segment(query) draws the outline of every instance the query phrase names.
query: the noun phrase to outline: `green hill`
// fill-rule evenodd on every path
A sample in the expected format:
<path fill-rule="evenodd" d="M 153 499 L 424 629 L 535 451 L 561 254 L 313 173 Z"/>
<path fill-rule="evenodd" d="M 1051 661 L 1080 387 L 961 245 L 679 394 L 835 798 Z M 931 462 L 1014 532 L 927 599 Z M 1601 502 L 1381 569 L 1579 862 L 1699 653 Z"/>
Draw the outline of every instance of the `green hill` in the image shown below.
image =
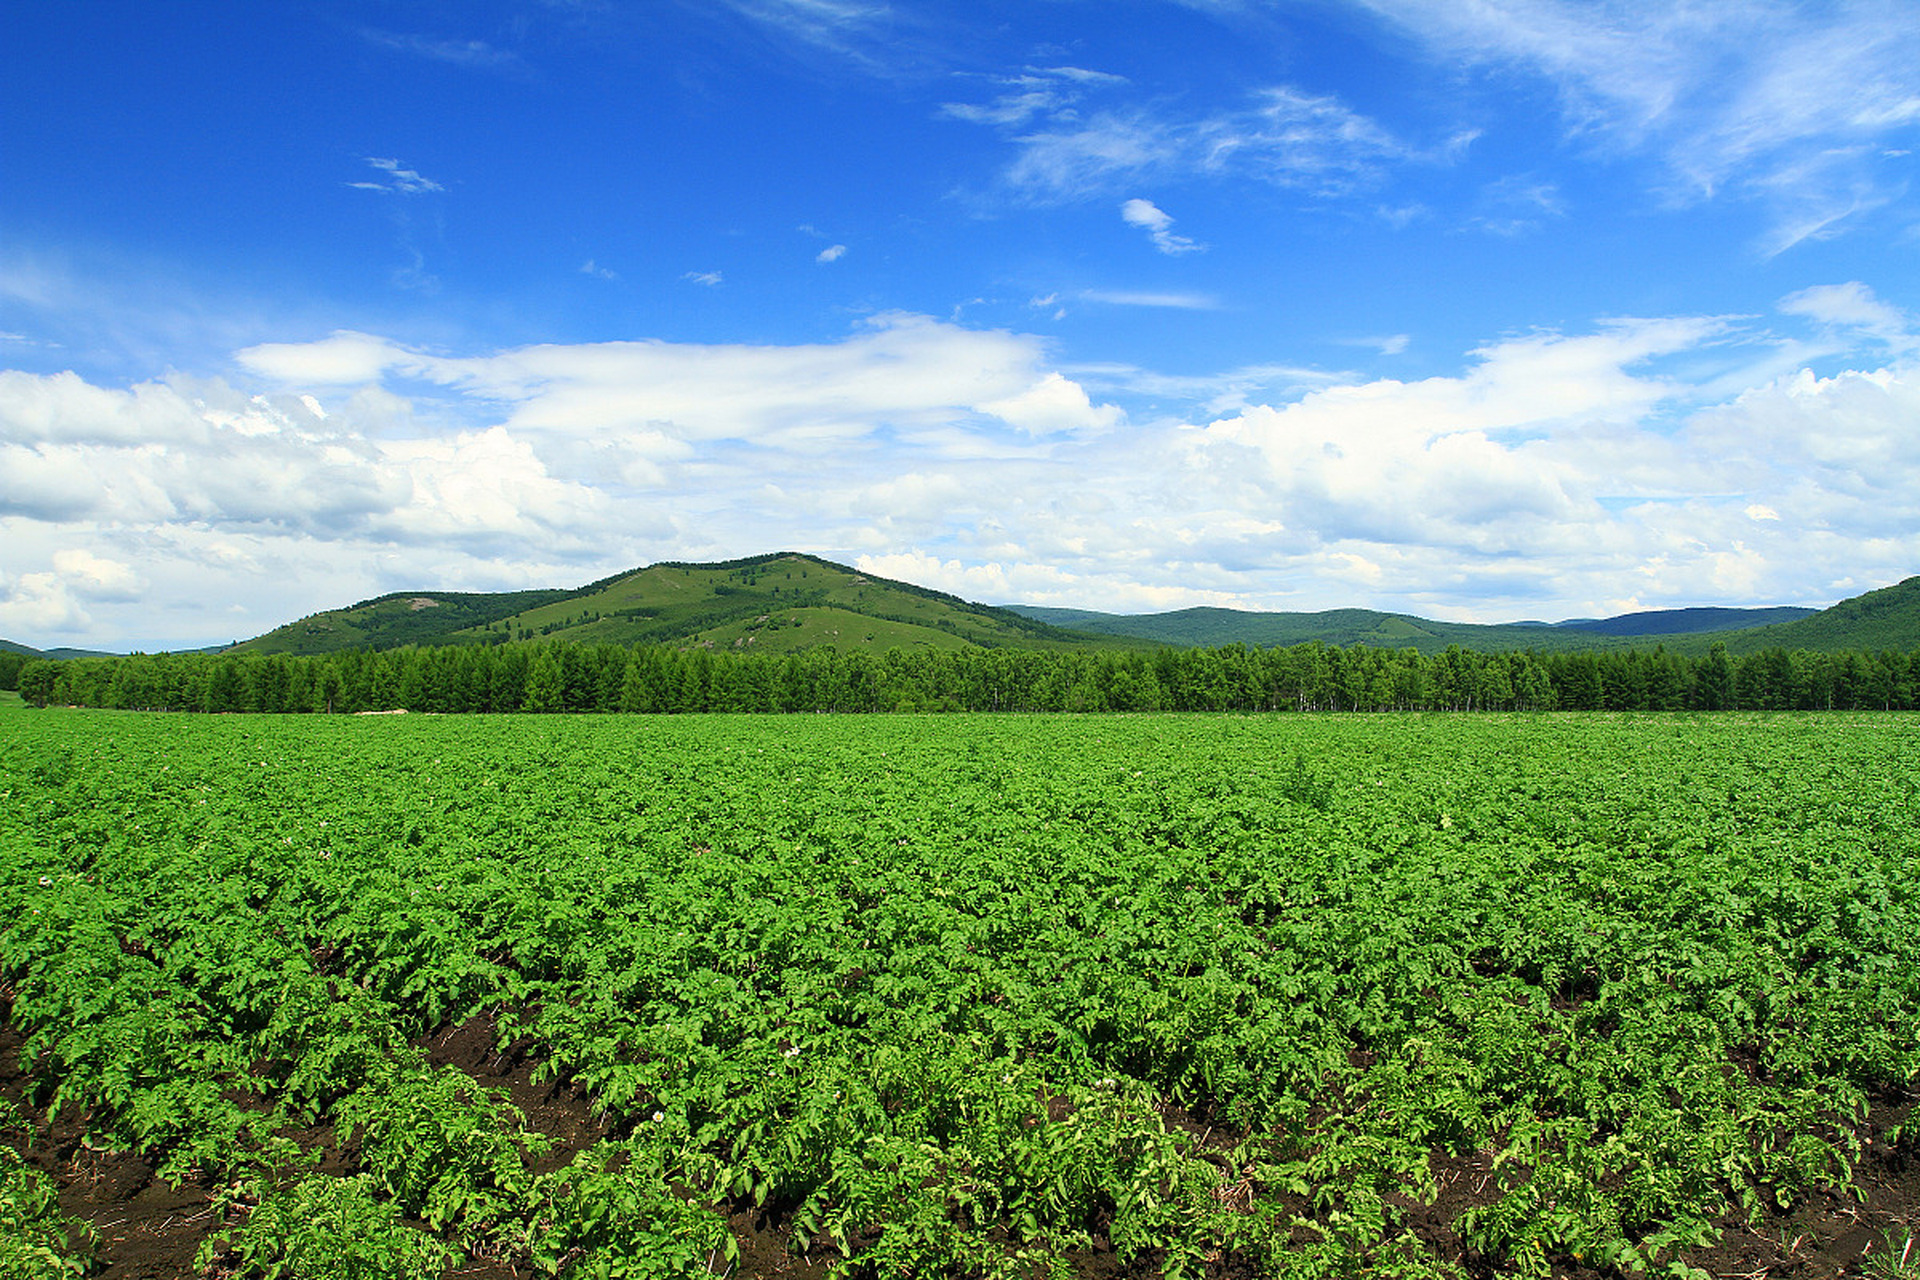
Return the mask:
<path fill-rule="evenodd" d="M 1920 648 L 1920 576 L 1913 576 L 1893 585 L 1852 597 L 1800 620 L 1709 636 L 1725 640 L 1731 653 L 1740 654 L 1775 648 L 1832 652 L 1848 650 L 1908 652 Z"/>
<path fill-rule="evenodd" d="M 720 651 L 787 652 L 816 646 L 948 649 L 969 646 L 1043 648 L 1198 646 L 1288 646 L 1312 641 L 1436 653 L 1454 645 L 1481 652 L 1577 652 L 1659 647 L 1702 655 L 1717 641 L 1737 655 L 1765 649 L 1904 651 L 1920 648 L 1920 576 L 1804 616 L 1800 610 L 1668 610 L 1572 623 L 1463 624 L 1355 608 L 1306 613 L 1258 612 L 1206 607 L 1135 616 L 1033 606 L 992 607 L 869 574 L 809 555 L 786 552 L 715 564 L 661 563 L 572 589 L 497 593 L 399 592 L 307 617 L 235 646 L 244 651 L 299 654 L 556 638 L 587 643 L 696 645 Z M 1769 620 L 1769 625 L 1700 631 L 1707 619 L 1733 624 L 1746 617 Z"/>
<path fill-rule="evenodd" d="M 1407 615 L 1352 608 L 1312 612 L 1258 612 L 1205 606 L 1149 615 L 1116 615 L 1028 606 L 1012 606 L 1028 616 L 1099 634 L 1132 636 L 1178 646 L 1216 646 L 1239 643 L 1257 647 L 1287 646 L 1314 641 L 1342 647 L 1358 644 L 1391 649 L 1413 648 L 1424 654 L 1441 652 L 1453 645 L 1484 652 L 1519 651 L 1588 651 L 1623 647 L 1629 642 L 1615 637 L 1536 624 L 1483 625 L 1439 622 Z"/>
<path fill-rule="evenodd" d="M 570 594 L 559 589 L 501 593 L 399 592 L 360 602 L 347 608 L 316 613 L 234 646 L 237 651 L 309 655 L 364 648 L 378 650 L 443 643 L 456 632 L 498 621 Z"/>
<path fill-rule="evenodd" d="M 560 639 L 584 643 L 665 644 L 780 652 L 828 644 L 844 648 L 1010 646 L 1033 648 L 1150 647 L 1152 642 L 1068 631 L 1001 609 L 873 575 L 802 553 L 780 553 L 715 564 L 661 563 L 566 591 L 471 594 L 426 591 L 394 593 L 344 609 L 318 613 L 236 646 L 244 652 L 324 653 L 348 649 Z"/>
<path fill-rule="evenodd" d="M 1577 652 L 1662 646 L 1683 653 L 1705 653 L 1718 640 L 1736 655 L 1775 647 L 1821 651 L 1908 651 L 1920 647 L 1920 576 L 1816 612 L 1800 609 L 1689 609 L 1647 612 L 1569 624 L 1520 623 L 1493 625 L 1450 623 L 1361 609 L 1340 609 L 1316 612 L 1259 612 L 1207 607 L 1144 615 L 1116 615 L 1083 610 L 1010 605 L 1025 616 L 1086 632 L 1132 636 L 1178 646 L 1218 646 L 1237 642 L 1259 647 L 1286 646 L 1318 640 L 1331 645 L 1415 649 L 1427 655 L 1454 645 L 1482 652 Z M 1702 626 L 1709 618 L 1721 625 L 1715 630 Z M 1765 625 L 1737 625 L 1746 617 Z"/>
<path fill-rule="evenodd" d="M 1700 607 L 1635 612 L 1602 619 L 1579 619 L 1553 623 L 1554 627 L 1619 636 L 1672 635 L 1739 630 L 1799 620 L 1817 613 L 1816 609 L 1794 606 L 1754 608 Z"/>

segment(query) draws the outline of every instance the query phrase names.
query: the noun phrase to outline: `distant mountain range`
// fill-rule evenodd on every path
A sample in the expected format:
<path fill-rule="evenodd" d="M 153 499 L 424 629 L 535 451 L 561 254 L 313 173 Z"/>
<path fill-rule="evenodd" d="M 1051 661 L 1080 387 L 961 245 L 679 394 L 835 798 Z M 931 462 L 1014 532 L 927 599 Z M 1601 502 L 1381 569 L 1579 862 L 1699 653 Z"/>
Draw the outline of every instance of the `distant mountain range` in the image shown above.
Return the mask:
<path fill-rule="evenodd" d="M 1695 645 L 1691 637 L 1709 636 L 1731 641 L 1731 634 L 1813 618 L 1819 611 L 1803 607 L 1741 608 L 1693 608 L 1636 612 L 1611 618 L 1485 625 L 1439 622 L 1415 616 L 1351 608 L 1314 612 L 1256 612 L 1207 607 L 1140 615 L 1120 615 L 1081 610 L 1011 604 L 1012 611 L 1064 628 L 1185 646 L 1241 643 L 1264 647 L 1318 641 L 1341 646 L 1360 644 L 1386 648 L 1415 648 L 1426 654 L 1454 645 L 1485 652 L 1517 650 L 1560 651 L 1661 643 L 1689 650 L 1710 646 L 1711 639 Z"/>
<path fill-rule="evenodd" d="M 1780 606 L 1767 608 L 1699 607 L 1635 612 L 1602 619 L 1575 619 L 1544 625 L 1616 636 L 1666 635 L 1733 630 L 1793 621 L 1815 614 L 1818 610 L 1804 607 Z"/>
<path fill-rule="evenodd" d="M 103 651 L 61 647 L 45 650 L 41 650 L 11 641 L 0 639 L 0 653 L 10 653 L 32 658 L 47 658 L 59 660 L 88 657 L 115 656 Z"/>
<path fill-rule="evenodd" d="M 1661 645 L 1683 653 L 1703 653 L 1717 640 L 1737 654 L 1774 647 L 1828 651 L 1920 649 L 1920 576 L 1826 608 L 1696 608 L 1634 612 L 1610 618 L 1486 625 L 1451 623 L 1362 609 L 1295 613 L 1199 608 L 1133 616 L 1025 605 L 996 607 L 869 574 L 803 553 L 785 552 L 720 563 L 661 563 L 571 589 L 481 593 L 424 590 L 394 593 L 305 617 L 232 647 L 241 652 L 308 654 L 414 645 L 489 644 L 550 638 L 589 643 L 666 644 L 726 651 L 787 652 L 816 646 L 949 649 L 976 646 L 1050 649 L 1323 643 L 1438 652 L 1452 645 L 1485 652 L 1594 650 Z M 90 656 L 80 649 L 40 651 L 0 640 L 0 650 L 59 658 Z"/>

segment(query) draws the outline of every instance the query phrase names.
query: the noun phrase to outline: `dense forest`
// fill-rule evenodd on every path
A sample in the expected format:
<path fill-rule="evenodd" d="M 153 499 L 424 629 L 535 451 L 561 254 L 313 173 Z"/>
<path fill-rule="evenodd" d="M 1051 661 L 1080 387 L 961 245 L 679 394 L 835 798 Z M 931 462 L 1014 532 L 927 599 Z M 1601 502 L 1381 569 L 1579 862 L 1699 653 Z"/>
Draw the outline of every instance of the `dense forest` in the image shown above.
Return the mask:
<path fill-rule="evenodd" d="M 1008 649 L 845 651 L 824 647 L 777 656 L 689 649 L 560 643 L 351 651 L 326 655 L 188 654 L 26 662 L 17 675 L 20 693 L 33 704 L 215 712 L 565 712 L 1192 711 L 1897 710 L 1920 704 L 1920 654 L 1770 650 L 1734 657 L 1719 643 L 1701 657 L 1656 651 L 1481 654 L 1456 647 L 1435 655 L 1358 646 L 1339 648 L 1315 641 L 1289 647 L 1060 652 Z"/>

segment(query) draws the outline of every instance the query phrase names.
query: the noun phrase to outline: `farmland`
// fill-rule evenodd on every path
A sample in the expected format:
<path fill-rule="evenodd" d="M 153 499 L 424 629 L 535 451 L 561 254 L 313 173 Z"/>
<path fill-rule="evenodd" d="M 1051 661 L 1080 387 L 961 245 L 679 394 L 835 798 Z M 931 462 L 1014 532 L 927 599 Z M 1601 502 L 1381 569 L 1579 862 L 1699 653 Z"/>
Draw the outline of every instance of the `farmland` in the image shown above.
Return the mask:
<path fill-rule="evenodd" d="M 1911 1107 L 1920 1055 L 1920 724 L 1899 715 L 1215 717 L 1211 716 L 196 717 L 29 709 L 0 706 L 0 1256 L 20 1273 L 225 1274 L 998 1276 L 1824 1274 L 1870 1266 L 1895 1276 L 1920 1195 Z"/>

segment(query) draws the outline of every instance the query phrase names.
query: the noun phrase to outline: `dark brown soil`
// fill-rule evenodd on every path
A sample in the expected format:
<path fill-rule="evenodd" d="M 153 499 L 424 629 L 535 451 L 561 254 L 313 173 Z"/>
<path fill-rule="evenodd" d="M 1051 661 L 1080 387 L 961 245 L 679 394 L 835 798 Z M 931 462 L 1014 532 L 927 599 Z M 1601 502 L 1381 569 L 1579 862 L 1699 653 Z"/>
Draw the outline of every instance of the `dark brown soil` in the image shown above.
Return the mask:
<path fill-rule="evenodd" d="M 27 1096 L 30 1082 L 17 1057 L 22 1037 L 11 1025 L 0 1024 L 0 1095 L 23 1121 L 0 1128 L 0 1139 L 56 1181 L 65 1213 L 94 1224 L 98 1280 L 181 1280 L 194 1276 L 196 1251 L 218 1224 L 209 1188 L 191 1183 L 173 1188 L 136 1155 L 92 1150 L 83 1143 L 84 1117 L 66 1113 L 53 1120 Z M 1892 1091 L 1877 1098 L 1861 1133 L 1866 1141 L 1854 1181 L 1864 1200 L 1826 1190 L 1751 1227 L 1730 1215 L 1719 1243 L 1681 1254 L 1686 1262 L 1724 1280 L 1789 1280 L 1864 1275 L 1869 1254 L 1920 1231 L 1920 1158 L 1887 1142 L 1887 1131 L 1907 1116 L 1913 1097 Z M 434 1064 L 452 1064 L 488 1088 L 501 1091 L 554 1146 L 537 1163 L 542 1170 L 558 1167 L 608 1133 L 581 1091 L 563 1082 L 532 1083 L 539 1061 L 527 1039 L 496 1053 L 494 1021 L 483 1017 L 443 1029 L 417 1042 Z M 1434 1253 L 1474 1277 L 1497 1277 L 1502 1269 L 1467 1249 L 1451 1225 L 1465 1209 L 1499 1199 L 1501 1181 L 1485 1157 L 1435 1155 L 1433 1166 L 1440 1192 L 1432 1203 L 1396 1198 L 1410 1225 Z M 822 1280 L 836 1256 L 829 1248 L 790 1253 L 787 1220 L 738 1205 L 728 1218 L 739 1247 L 739 1280 Z M 1143 1257 L 1124 1264 L 1097 1233 L 1094 1248 L 1069 1259 L 1079 1280 L 1140 1280 L 1160 1274 L 1156 1258 Z M 1225 1150 L 1235 1138 L 1178 1109 L 1166 1108 L 1165 1121 L 1210 1149 Z M 452 1273 L 463 1280 L 530 1280 L 531 1270 L 504 1260 L 478 1260 Z M 350 1171 L 354 1153 L 340 1150 L 325 1126 L 288 1136 L 325 1153 L 323 1168 Z M 1224 1257 L 1211 1262 L 1207 1273 L 1222 1280 L 1256 1274 L 1248 1260 Z M 1559 1258 L 1553 1275 L 1569 1280 L 1612 1280 L 1611 1275 Z M 1221 1189 L 1223 1198 L 1240 1193 L 1230 1179 Z"/>

